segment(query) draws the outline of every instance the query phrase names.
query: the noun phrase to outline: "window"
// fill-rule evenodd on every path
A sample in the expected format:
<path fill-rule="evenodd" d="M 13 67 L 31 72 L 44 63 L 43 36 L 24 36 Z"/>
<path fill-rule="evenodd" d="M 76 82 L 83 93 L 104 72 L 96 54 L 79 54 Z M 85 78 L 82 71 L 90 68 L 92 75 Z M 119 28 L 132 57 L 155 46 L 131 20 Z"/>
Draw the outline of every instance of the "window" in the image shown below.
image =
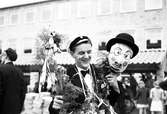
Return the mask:
<path fill-rule="evenodd" d="M 0 25 L 3 25 L 4 23 L 4 16 L 0 16 Z"/>
<path fill-rule="evenodd" d="M 145 32 L 145 38 L 149 40 L 153 43 L 157 42 L 157 40 L 161 40 L 162 38 L 162 28 L 152 28 L 150 29 L 146 29 Z"/>
<path fill-rule="evenodd" d="M 146 29 L 145 32 L 146 43 L 149 43 L 151 45 L 155 45 L 160 44 L 160 43 L 162 39 L 162 28 L 152 28 L 150 29 Z"/>
<path fill-rule="evenodd" d="M 23 43 L 24 41 L 24 51 L 23 49 L 24 53 L 25 54 L 29 54 L 33 53 L 33 50 L 32 50 L 34 46 L 34 42 L 33 38 L 24 38 Z"/>
<path fill-rule="evenodd" d="M 50 21 L 51 19 L 51 9 L 49 8 L 43 8 L 41 16 L 41 20 L 44 21 Z M 49 6 L 48 5 L 48 7 L 49 7 Z"/>
<path fill-rule="evenodd" d="M 17 14 L 13 14 L 12 16 L 11 14 L 11 24 L 14 24 L 18 23 L 18 15 Z"/>
<path fill-rule="evenodd" d="M 26 23 L 30 23 L 34 21 L 34 12 L 27 12 L 26 14 L 26 18 L 25 19 Z"/>
<path fill-rule="evenodd" d="M 24 49 L 24 53 L 32 53 L 32 49 Z"/>
<path fill-rule="evenodd" d="M 112 0 L 98 0 L 97 5 L 97 11 L 98 15 L 104 15 L 112 13 Z"/>
<path fill-rule="evenodd" d="M 69 2 L 64 2 L 66 3 L 62 3 L 58 4 L 58 16 L 57 14 L 58 18 L 59 19 L 68 19 L 70 17 L 71 11 L 71 7 Z"/>
<path fill-rule="evenodd" d="M 145 10 L 159 9 L 161 9 L 163 4 L 162 1 L 163 0 L 145 0 Z"/>
<path fill-rule="evenodd" d="M 120 12 L 132 12 L 136 11 L 136 0 L 120 0 Z"/>
<path fill-rule="evenodd" d="M 8 39 L 8 47 L 12 48 L 12 49 L 16 50 L 16 44 L 17 46 L 16 42 L 17 44 L 16 39 Z"/>
<path fill-rule="evenodd" d="M 82 17 L 80 18 L 84 17 L 88 17 L 91 16 L 91 10 L 92 12 L 91 5 L 91 1 L 89 0 L 85 0 L 81 1 L 78 1 L 77 4 L 77 17 Z"/>

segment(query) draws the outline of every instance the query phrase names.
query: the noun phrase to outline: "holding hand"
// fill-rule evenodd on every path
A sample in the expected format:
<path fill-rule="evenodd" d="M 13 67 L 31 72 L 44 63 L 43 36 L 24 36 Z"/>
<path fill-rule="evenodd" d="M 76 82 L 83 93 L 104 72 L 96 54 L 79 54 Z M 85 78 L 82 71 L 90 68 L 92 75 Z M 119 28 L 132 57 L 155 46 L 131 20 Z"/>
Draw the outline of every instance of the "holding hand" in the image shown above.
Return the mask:
<path fill-rule="evenodd" d="M 109 85 L 113 87 L 115 91 L 120 92 L 118 85 L 117 78 L 119 75 L 120 74 L 109 73 L 111 74 L 106 75 L 106 78 L 109 84 Z"/>
<path fill-rule="evenodd" d="M 54 97 L 53 104 L 53 108 L 56 109 L 60 109 L 63 105 L 63 96 L 61 95 L 57 95 Z"/>

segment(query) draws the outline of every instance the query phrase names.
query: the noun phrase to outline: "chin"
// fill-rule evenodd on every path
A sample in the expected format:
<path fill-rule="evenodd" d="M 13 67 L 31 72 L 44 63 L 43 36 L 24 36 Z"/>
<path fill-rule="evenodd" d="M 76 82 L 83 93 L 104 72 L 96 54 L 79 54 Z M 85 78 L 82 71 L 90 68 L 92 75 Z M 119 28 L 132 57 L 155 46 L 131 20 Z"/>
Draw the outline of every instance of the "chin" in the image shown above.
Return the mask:
<path fill-rule="evenodd" d="M 81 64 L 82 68 L 86 69 L 91 65 L 89 64 L 82 64 L 82 66 Z"/>

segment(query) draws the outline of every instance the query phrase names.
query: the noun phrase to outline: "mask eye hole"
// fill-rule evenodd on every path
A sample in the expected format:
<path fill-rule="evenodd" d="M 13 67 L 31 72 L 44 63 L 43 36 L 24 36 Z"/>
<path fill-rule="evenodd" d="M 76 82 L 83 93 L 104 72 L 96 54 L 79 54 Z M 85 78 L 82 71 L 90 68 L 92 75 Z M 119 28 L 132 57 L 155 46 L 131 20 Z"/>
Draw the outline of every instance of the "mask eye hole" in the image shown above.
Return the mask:
<path fill-rule="evenodd" d="M 114 54 L 117 56 L 121 55 L 122 49 L 118 47 L 118 48 L 115 49 Z"/>
<path fill-rule="evenodd" d="M 132 53 L 128 51 L 128 52 L 125 53 L 124 56 L 126 60 L 130 60 L 128 59 L 132 58 Z"/>

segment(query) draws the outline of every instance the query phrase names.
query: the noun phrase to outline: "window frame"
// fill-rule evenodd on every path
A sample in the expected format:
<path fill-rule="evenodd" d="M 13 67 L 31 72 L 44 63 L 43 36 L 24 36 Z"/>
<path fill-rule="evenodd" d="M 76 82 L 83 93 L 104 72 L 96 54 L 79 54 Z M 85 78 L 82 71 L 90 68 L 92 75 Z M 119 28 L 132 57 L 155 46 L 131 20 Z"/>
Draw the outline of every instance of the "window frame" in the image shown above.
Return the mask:
<path fill-rule="evenodd" d="M 97 15 L 109 15 L 113 13 L 113 9 L 112 11 L 113 7 L 113 0 L 108 0 L 111 2 L 109 7 L 110 7 L 109 11 L 104 13 L 102 10 L 103 6 L 102 8 L 102 2 L 105 2 L 102 0 L 97 0 Z"/>
<path fill-rule="evenodd" d="M 58 3 L 57 6 L 57 15 L 56 19 L 60 20 L 69 19 L 71 18 L 71 8 L 72 4 L 69 2 L 65 2 L 65 4 L 63 3 Z"/>
<path fill-rule="evenodd" d="M 162 0 L 161 1 L 160 5 L 162 5 L 156 8 L 153 8 L 153 6 L 149 8 L 148 9 L 148 5 L 149 5 L 153 2 L 150 2 L 154 0 L 144 0 L 144 9 L 145 11 L 150 10 L 156 10 L 164 8 L 163 7 L 163 0 Z M 161 0 L 159 0 L 157 0 L 159 1 Z"/>
<path fill-rule="evenodd" d="M 3 18 L 3 23 L 1 24 L 0 25 L 1 26 L 5 25 L 5 16 L 4 15 L 0 15 L 0 18 Z"/>
<path fill-rule="evenodd" d="M 34 23 L 35 21 L 35 15 L 34 11 L 27 11 L 25 14 L 25 23 Z M 29 21 L 29 19 L 27 19 L 28 17 L 27 18 L 28 14 L 33 14 L 33 18 Z"/>
<path fill-rule="evenodd" d="M 19 23 L 19 17 L 18 13 L 12 13 L 10 16 L 10 20 L 9 24 L 11 25 L 15 25 Z M 17 16 L 17 21 L 13 23 L 12 20 L 12 16 Z"/>
<path fill-rule="evenodd" d="M 87 18 L 87 17 L 91 17 L 92 16 L 92 7 L 91 6 L 92 6 L 92 1 L 91 0 L 77 1 L 77 8 L 76 9 L 77 9 L 77 18 Z M 86 11 L 84 11 L 84 14 L 82 14 L 83 13 L 83 11 L 82 11 L 83 9 L 80 8 L 84 6 L 84 8 L 88 5 L 89 5 L 89 7 L 87 7 L 86 9 L 90 9 L 90 10 L 86 10 Z M 87 13 L 87 11 L 89 11 L 89 13 Z M 87 3 L 85 3 L 86 1 Z M 85 3 L 84 5 L 83 3 Z M 85 6 L 86 5 L 86 6 Z M 85 13 L 86 12 L 86 13 Z"/>
<path fill-rule="evenodd" d="M 52 18 L 53 18 L 53 10 L 51 6 L 44 6 L 44 7 L 41 7 L 41 10 L 40 10 L 41 12 L 40 12 L 40 22 L 49 22 L 49 21 L 52 21 Z M 50 15 L 49 16 L 44 16 L 46 14 L 50 13 Z M 45 17 L 48 17 L 46 20 Z M 44 13 L 45 12 L 45 14 Z M 48 12 L 46 13 L 46 12 Z"/>
<path fill-rule="evenodd" d="M 133 1 L 135 6 L 133 7 L 135 8 L 130 9 L 126 9 L 126 11 L 123 7 L 123 1 L 125 2 L 125 0 L 121 0 L 120 1 L 120 5 L 119 3 L 120 7 L 119 5 L 120 13 L 125 13 L 136 12 L 137 10 L 137 0 L 132 0 L 128 0 L 131 1 L 130 3 L 132 3 L 132 2 Z M 126 4 L 130 4 L 129 3 L 128 1 Z"/>

